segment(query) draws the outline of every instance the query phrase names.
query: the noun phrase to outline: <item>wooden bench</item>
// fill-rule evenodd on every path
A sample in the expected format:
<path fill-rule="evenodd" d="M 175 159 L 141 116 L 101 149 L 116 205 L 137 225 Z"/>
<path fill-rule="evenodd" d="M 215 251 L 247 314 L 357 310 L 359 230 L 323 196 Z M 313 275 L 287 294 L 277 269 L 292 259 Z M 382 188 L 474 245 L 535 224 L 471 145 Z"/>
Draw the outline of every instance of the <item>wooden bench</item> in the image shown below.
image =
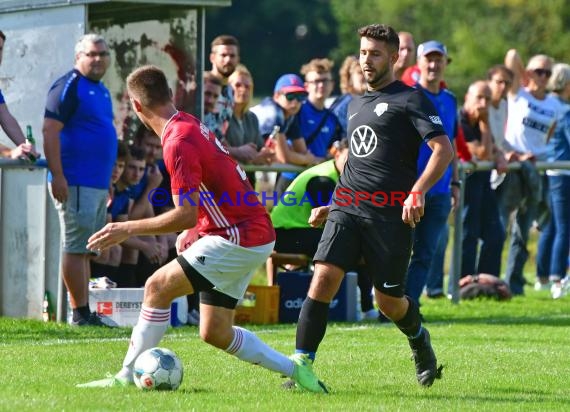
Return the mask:
<path fill-rule="evenodd" d="M 309 256 L 304 254 L 286 253 L 280 253 L 273 251 L 269 258 L 272 263 L 272 279 L 267 279 L 271 286 L 276 284 L 276 278 L 278 269 L 282 269 L 286 272 L 300 270 L 309 271 L 309 267 L 312 262 L 312 258 Z M 290 266 L 295 267 L 292 270 Z"/>

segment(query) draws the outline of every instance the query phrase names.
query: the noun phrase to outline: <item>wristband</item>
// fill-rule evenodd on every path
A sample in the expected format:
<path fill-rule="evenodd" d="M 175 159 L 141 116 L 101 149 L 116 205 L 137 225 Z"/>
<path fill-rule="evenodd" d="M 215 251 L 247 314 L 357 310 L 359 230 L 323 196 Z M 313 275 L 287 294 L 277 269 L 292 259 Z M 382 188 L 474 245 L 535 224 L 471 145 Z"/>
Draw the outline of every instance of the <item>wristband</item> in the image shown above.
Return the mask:
<path fill-rule="evenodd" d="M 460 188 L 461 186 L 461 181 L 451 181 L 450 185 L 453 186 Z"/>

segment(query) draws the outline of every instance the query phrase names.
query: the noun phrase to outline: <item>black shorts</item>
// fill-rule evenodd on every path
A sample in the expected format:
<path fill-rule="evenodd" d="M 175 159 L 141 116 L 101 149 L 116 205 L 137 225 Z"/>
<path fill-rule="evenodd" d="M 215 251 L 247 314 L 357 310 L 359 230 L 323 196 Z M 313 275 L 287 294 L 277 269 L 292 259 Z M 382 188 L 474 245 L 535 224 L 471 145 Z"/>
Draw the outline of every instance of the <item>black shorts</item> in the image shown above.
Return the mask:
<path fill-rule="evenodd" d="M 407 270 L 410 258 L 412 242 L 412 228 L 401 221 L 384 221 L 369 219 L 349 214 L 338 210 L 331 212 L 325 226 L 314 260 L 330 263 L 347 271 L 355 267 L 359 260 L 363 256 L 367 272 L 371 274 L 374 287 L 383 293 L 395 297 L 400 297 L 404 296 Z"/>
<path fill-rule="evenodd" d="M 293 229 L 275 228 L 276 238 L 276 242 L 274 248 L 275 251 L 282 253 L 289 253 L 304 254 L 311 257 L 316 253 L 317 247 L 323 232 L 322 229 L 312 228 L 295 228 Z"/>

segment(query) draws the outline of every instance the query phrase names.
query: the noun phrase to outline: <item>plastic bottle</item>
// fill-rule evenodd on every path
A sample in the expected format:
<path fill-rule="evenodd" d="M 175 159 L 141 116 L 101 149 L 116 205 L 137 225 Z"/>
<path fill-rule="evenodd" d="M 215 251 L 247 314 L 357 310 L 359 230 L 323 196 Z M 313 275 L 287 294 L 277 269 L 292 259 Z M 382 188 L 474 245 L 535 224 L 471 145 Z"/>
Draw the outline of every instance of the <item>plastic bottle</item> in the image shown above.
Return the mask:
<path fill-rule="evenodd" d="M 35 149 L 35 144 L 36 142 L 34 138 L 32 133 L 32 129 L 31 125 L 27 125 L 26 128 L 26 143 L 31 144 L 34 149 Z M 35 163 L 37 159 L 33 154 L 28 154 L 28 159 L 29 157 L 30 162 Z"/>
<path fill-rule="evenodd" d="M 272 131 L 268 137 L 265 142 L 265 147 L 270 148 L 274 148 L 276 144 L 277 135 L 278 135 L 280 131 L 280 127 L 279 125 L 275 125 Z"/>
<path fill-rule="evenodd" d="M 44 322 L 55 321 L 55 312 L 52 305 L 50 295 L 48 291 L 46 291 L 44 295 L 42 315 Z"/>

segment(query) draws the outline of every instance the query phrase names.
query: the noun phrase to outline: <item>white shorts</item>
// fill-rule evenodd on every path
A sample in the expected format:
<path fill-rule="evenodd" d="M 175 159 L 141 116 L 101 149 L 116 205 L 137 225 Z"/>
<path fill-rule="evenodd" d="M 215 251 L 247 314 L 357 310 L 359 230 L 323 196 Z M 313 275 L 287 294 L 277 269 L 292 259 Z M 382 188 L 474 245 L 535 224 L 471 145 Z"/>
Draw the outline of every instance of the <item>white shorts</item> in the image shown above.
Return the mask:
<path fill-rule="evenodd" d="M 260 246 L 247 248 L 235 244 L 219 236 L 206 236 L 199 239 L 188 248 L 181 255 L 192 267 L 215 286 L 215 290 L 237 299 L 242 298 L 255 272 L 266 260 L 273 250 L 274 242 Z"/>

